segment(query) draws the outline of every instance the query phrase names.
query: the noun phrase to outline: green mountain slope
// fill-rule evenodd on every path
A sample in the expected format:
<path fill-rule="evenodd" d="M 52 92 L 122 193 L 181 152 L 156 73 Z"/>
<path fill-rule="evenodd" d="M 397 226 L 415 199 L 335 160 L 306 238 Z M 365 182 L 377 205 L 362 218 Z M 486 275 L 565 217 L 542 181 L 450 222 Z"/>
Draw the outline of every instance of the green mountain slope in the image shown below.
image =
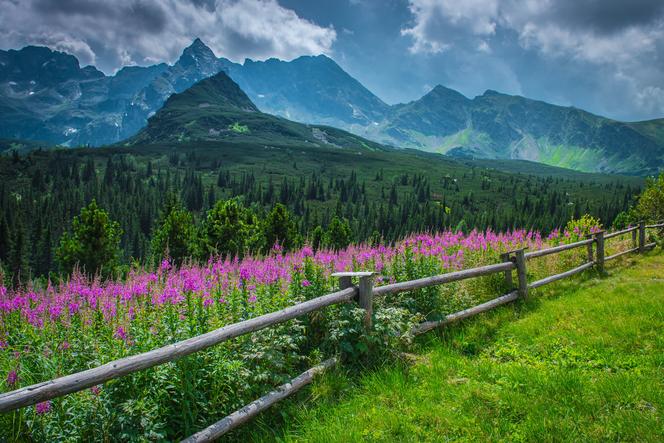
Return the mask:
<path fill-rule="evenodd" d="M 461 158 L 510 159 L 523 159 L 582 171 L 645 174 L 655 173 L 664 166 L 664 120 L 633 123 L 620 122 L 605 118 L 571 107 L 562 107 L 518 96 L 512 96 L 490 91 L 471 100 L 452 90 L 438 86 L 421 99 L 408 104 L 395 106 L 393 112 L 380 126 L 368 128 L 361 134 L 384 143 L 442 153 Z"/>
<path fill-rule="evenodd" d="M 260 112 L 239 86 L 224 73 L 224 71 L 203 80 L 181 93 L 172 95 L 155 115 L 149 119 L 147 127 L 125 143 L 127 145 L 151 144 L 169 142 L 224 141 L 271 146 L 295 146 L 313 148 L 324 146 L 330 147 L 365 150 L 387 150 L 380 145 L 344 131 L 335 128 L 297 123 L 278 117 Z"/>

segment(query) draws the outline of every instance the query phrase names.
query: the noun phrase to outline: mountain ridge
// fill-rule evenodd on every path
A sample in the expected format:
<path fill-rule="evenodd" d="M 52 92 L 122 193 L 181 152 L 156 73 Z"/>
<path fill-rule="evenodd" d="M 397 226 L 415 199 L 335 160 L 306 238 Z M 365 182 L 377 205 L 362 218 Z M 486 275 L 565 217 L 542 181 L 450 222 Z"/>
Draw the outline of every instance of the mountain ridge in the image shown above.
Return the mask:
<path fill-rule="evenodd" d="M 383 146 L 336 128 L 299 123 L 261 112 L 238 85 L 223 70 L 218 73 L 199 81 L 185 91 L 171 95 L 160 110 L 149 119 L 146 127 L 123 144 L 131 146 L 162 144 L 166 143 L 213 142 L 231 142 L 255 146 L 274 147 L 292 147 L 300 149 L 313 149 L 321 147 L 346 149 L 358 151 L 387 150 Z"/>
<path fill-rule="evenodd" d="M 124 67 L 113 76 L 107 76 L 93 67 L 80 67 L 74 56 L 41 47 L 27 47 L 20 50 L 0 51 L 0 114 L 6 119 L 0 130 L 0 137 L 39 140 L 65 145 L 98 145 L 114 143 L 135 135 L 173 94 L 182 92 L 201 80 L 222 71 L 235 81 L 261 111 L 304 123 L 334 126 L 381 143 L 403 148 L 414 148 L 464 158 L 512 158 L 538 161 L 547 164 L 588 171 L 646 174 L 655 173 L 664 166 L 664 118 L 638 122 L 619 122 L 572 107 L 565 107 L 523 97 L 504 94 L 490 89 L 471 99 L 450 88 L 438 84 L 419 99 L 404 104 L 388 105 L 342 69 L 335 61 L 324 55 L 298 57 L 288 62 L 271 58 L 262 62 L 246 59 L 242 65 L 216 55 L 197 37 L 171 66 L 163 63 L 146 67 Z M 54 61 L 45 67 L 54 71 L 49 83 L 7 69 L 9 58 L 17 59 L 22 51 Z M 23 59 L 18 67 L 35 67 Z M 20 77 L 10 80 L 8 72 Z"/>

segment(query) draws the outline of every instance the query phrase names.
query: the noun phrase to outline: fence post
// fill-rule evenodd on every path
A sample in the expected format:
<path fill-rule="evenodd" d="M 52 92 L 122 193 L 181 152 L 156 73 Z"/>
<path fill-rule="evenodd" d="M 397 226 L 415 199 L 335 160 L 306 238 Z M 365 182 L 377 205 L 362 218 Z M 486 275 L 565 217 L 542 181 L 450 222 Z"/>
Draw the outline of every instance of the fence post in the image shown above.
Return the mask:
<path fill-rule="evenodd" d="M 352 277 L 349 275 L 343 275 L 339 276 L 339 289 L 342 290 L 349 288 L 352 286 Z"/>
<path fill-rule="evenodd" d="M 597 269 L 600 273 L 604 273 L 605 252 L 604 243 L 604 231 L 600 231 L 595 234 L 595 238 L 597 246 L 597 257 L 595 261 Z"/>
<path fill-rule="evenodd" d="M 637 230 L 633 230 L 632 233 L 632 248 L 636 248 L 637 246 Z"/>
<path fill-rule="evenodd" d="M 511 270 L 506 270 L 504 273 L 505 283 L 508 290 L 511 290 L 513 287 L 512 270 L 510 269 Z M 500 257 L 503 262 L 511 262 L 510 254 L 511 253 L 507 252 L 506 253 L 502 253 Z"/>
<path fill-rule="evenodd" d="M 644 253 L 645 251 L 645 244 L 646 236 L 645 225 L 645 221 L 640 221 L 639 224 L 639 243 L 638 247 L 639 249 L 638 253 Z"/>
<path fill-rule="evenodd" d="M 593 243 L 595 242 L 592 242 L 587 245 L 587 251 L 588 261 L 589 263 L 594 261 L 593 248 Z M 588 239 L 592 239 L 594 235 L 590 234 L 586 236 Z"/>
<path fill-rule="evenodd" d="M 365 310 L 364 325 L 367 330 L 371 329 L 372 325 L 373 303 L 373 278 L 374 272 L 340 272 L 332 274 L 332 277 L 339 277 L 339 289 L 345 289 L 352 286 L 352 277 L 359 277 L 359 286 L 358 290 L 359 294 L 358 299 L 358 303 L 361 308 Z"/>
<path fill-rule="evenodd" d="M 528 293 L 527 274 L 525 254 L 525 249 L 520 249 L 515 251 L 515 263 L 517 268 L 518 286 L 518 293 L 519 297 L 523 299 L 527 298 Z"/>
<path fill-rule="evenodd" d="M 359 279 L 359 304 L 361 308 L 365 310 L 364 326 L 366 330 L 370 330 L 372 327 L 373 303 L 373 272 L 371 275 L 365 276 L 361 276 Z"/>

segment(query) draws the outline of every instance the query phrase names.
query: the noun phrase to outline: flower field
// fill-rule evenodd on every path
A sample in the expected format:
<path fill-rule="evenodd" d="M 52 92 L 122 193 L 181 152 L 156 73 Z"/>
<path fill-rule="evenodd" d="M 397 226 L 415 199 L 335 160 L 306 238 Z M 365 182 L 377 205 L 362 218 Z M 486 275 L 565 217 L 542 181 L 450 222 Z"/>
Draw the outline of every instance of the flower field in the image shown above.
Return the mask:
<path fill-rule="evenodd" d="M 1 388 L 3 392 L 97 366 L 118 358 L 136 354 L 332 292 L 338 283 L 329 276 L 335 271 L 376 270 L 376 285 L 408 280 L 498 262 L 501 252 L 525 246 L 532 250 L 578 239 L 583 232 L 556 231 L 543 239 L 540 233 L 517 230 L 508 233 L 474 232 L 467 234 L 448 232 L 414 235 L 391 246 L 355 245 L 341 251 L 314 251 L 308 247 L 283 255 L 277 246 L 269 256 L 238 260 L 211 258 L 206 265 L 187 265 L 177 268 L 165 261 L 155 270 L 135 269 L 122 281 L 90 280 L 78 274 L 63 282 L 14 290 L 0 286 L 0 356 Z M 374 332 L 368 337 L 362 331 L 362 311 L 353 304 L 337 306 L 256 333 L 238 338 L 180 360 L 122 378 L 91 389 L 0 416 L 0 433 L 11 441 L 29 438 L 39 441 L 140 440 L 169 440 L 186 436 L 252 400 L 297 373 L 328 356 L 339 353 L 351 366 L 386 358 L 408 344 L 410 327 L 424 319 L 434 319 L 505 293 L 502 275 L 496 275 L 409 292 L 376 300 Z M 585 247 L 528 263 L 530 278 L 540 278 L 574 266 L 585 258 Z"/>

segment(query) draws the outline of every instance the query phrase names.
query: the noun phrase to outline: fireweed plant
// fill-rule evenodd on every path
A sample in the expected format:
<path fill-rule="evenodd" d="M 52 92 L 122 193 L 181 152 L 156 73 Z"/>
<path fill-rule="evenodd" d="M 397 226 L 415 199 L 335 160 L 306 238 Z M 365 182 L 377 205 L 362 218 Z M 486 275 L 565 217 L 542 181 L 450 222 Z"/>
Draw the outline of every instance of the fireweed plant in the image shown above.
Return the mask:
<path fill-rule="evenodd" d="M 278 246 L 266 257 L 248 257 L 242 260 L 213 257 L 204 266 L 191 264 L 175 267 L 167 259 L 155 270 L 135 269 L 122 281 L 89 280 L 77 272 L 64 282 L 14 290 L 0 286 L 0 387 L 5 392 L 93 367 L 116 359 L 150 350 L 332 292 L 338 283 L 329 276 L 335 271 L 376 270 L 376 286 L 499 262 L 500 253 L 523 246 L 533 250 L 579 239 L 580 232 L 554 231 L 546 240 L 537 232 L 517 230 L 506 233 L 482 232 L 461 233 L 447 232 L 413 235 L 391 246 L 356 245 L 340 251 L 321 250 L 316 252 L 307 246 L 296 252 L 282 254 Z M 334 306 L 259 332 L 237 338 L 188 357 L 70 395 L 0 416 L 0 434 L 9 440 L 65 441 L 116 440 L 171 440 L 188 435 L 253 400 L 301 371 L 332 355 L 340 355 L 350 368 L 387 360 L 408 345 L 412 326 L 426 319 L 434 319 L 506 293 L 501 274 L 375 299 L 375 325 L 371 334 L 364 334 L 361 309 L 354 304 Z M 587 252 L 582 248 L 529 262 L 529 278 L 540 278 L 581 263 Z M 600 229 L 597 223 L 587 231 Z"/>

